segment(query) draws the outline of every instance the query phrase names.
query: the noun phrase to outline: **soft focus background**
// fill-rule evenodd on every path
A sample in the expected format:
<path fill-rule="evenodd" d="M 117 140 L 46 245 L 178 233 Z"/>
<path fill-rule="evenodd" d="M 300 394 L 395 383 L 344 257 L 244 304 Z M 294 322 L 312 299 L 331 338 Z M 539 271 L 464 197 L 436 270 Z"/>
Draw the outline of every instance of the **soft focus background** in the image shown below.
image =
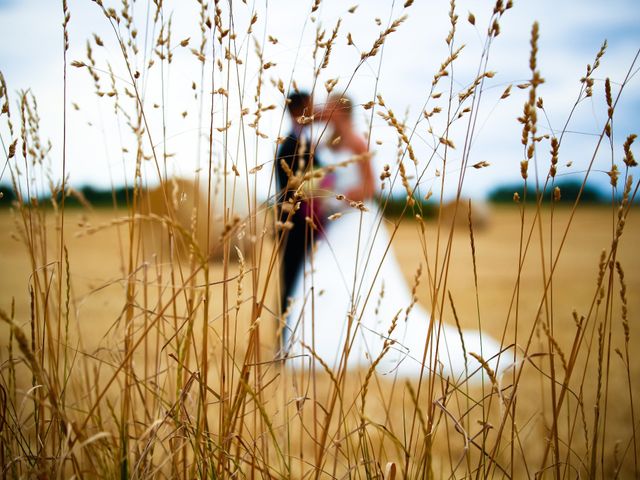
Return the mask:
<path fill-rule="evenodd" d="M 600 69 L 595 75 L 594 98 L 581 102 L 563 143 L 560 178 L 579 178 L 587 164 L 607 114 L 602 96 L 604 76 L 610 77 L 614 86 L 624 78 L 640 45 L 640 5 L 636 0 L 608 2 L 589 0 L 578 2 L 516 1 L 501 23 L 501 33 L 491 47 L 488 69 L 497 72 L 494 78 L 486 80 L 472 153 L 474 161 L 488 161 L 492 166 L 465 177 L 464 194 L 483 199 L 494 186 L 519 179 L 519 163 L 523 156 L 517 120 L 528 92 L 514 87 L 530 78 L 528 58 L 531 23 L 540 22 L 540 50 L 537 65 L 545 81 L 538 93 L 544 100 L 548 118 L 539 119 L 540 134 L 560 130 L 577 97 L 579 82 L 605 38 L 609 45 Z M 311 90 L 313 75 L 312 53 L 316 28 L 326 29 L 328 38 L 339 17 L 342 22 L 329 67 L 323 72 L 315 92 L 316 104 L 325 101 L 324 81 L 330 78 L 340 79 L 335 91 L 345 91 L 357 103 L 367 103 L 379 92 L 400 119 L 406 117 L 411 128 L 420 117 L 435 73 L 447 55 L 448 2 L 415 1 L 407 20 L 387 43 L 379 56 L 371 58 L 350 78 L 361 54 L 387 25 L 402 14 L 403 1 L 323 2 L 314 16 L 309 16 L 310 1 L 252 1 L 236 15 L 249 15 L 253 4 L 261 13 L 254 32 L 264 48 L 265 60 L 277 64 L 266 71 L 266 79 L 295 80 L 300 87 Z M 0 66 L 11 90 L 30 88 L 38 99 L 44 138 L 60 138 L 62 111 L 62 59 L 61 6 L 53 0 L 0 0 Z M 198 164 L 199 103 L 190 87 L 195 80 L 200 88 L 200 66 L 188 49 L 197 46 L 197 2 L 165 2 L 165 10 L 171 13 L 174 59 L 165 86 L 158 85 L 156 73 L 147 83 L 145 105 L 164 104 L 167 127 L 167 150 L 174 154 L 167 168 L 190 177 Z M 121 185 L 133 176 L 134 158 L 121 152 L 122 127 L 115 124 L 107 103 L 97 101 L 92 82 L 85 69 L 69 69 L 69 99 L 81 108 L 69 114 L 68 163 L 71 184 L 78 187 L 88 184 L 102 188 Z M 86 60 L 85 41 L 95 32 L 106 42 L 106 52 L 94 52 L 102 78 L 102 89 L 108 93 L 107 55 L 117 75 L 126 76 L 113 34 L 92 1 L 69 0 L 72 15 L 70 60 Z M 452 73 L 460 90 L 475 78 L 491 7 L 461 0 L 456 7 L 459 18 L 456 45 L 466 44 Z M 273 160 L 273 141 L 289 127 L 282 120 L 283 97 L 268 83 L 262 91 L 264 104 L 274 103 L 278 109 L 266 112 L 260 128 L 270 138 L 247 142 L 248 169 Z M 615 115 L 614 136 L 618 144 L 636 127 L 640 101 L 639 79 L 635 70 Z M 395 158 L 396 133 L 374 114 L 371 140 L 381 140 L 383 145 L 375 145 L 377 171 Z M 423 168 L 435 143 L 424 120 L 417 126 L 412 142 Z M 604 149 L 590 179 L 599 187 L 607 187 L 611 158 Z M 423 179 L 422 194 L 432 188 L 436 197 L 441 187 L 435 169 L 442 170 L 441 160 L 435 157 Z M 256 63 L 253 40 L 246 40 L 237 54 L 251 65 Z M 257 175 L 260 198 L 268 196 L 270 168 L 265 168 Z M 454 194 L 458 175 L 452 175 L 444 187 L 446 199 Z M 53 169 L 60 173 L 60 144 L 53 142 Z M 361 130 L 366 131 L 371 111 L 356 111 Z M 253 95 L 257 78 L 246 76 L 247 93 Z M 507 85 L 514 84 L 510 98 L 497 102 Z M 135 12 L 144 19 L 146 6 L 137 1 Z M 538 171 L 545 175 L 548 159 L 545 151 Z M 174 48 L 182 39 L 192 37 L 188 48 Z M 459 158 L 452 154 L 448 169 L 454 172 Z M 470 10 L 476 17 L 475 28 L 466 21 Z M 347 46 L 346 33 L 351 32 L 355 46 Z M 277 45 L 268 42 L 269 35 L 278 39 Z M 352 5 L 359 5 L 353 14 L 348 11 Z M 432 100 L 427 109 L 439 105 Z M 1 181 L 8 182 L 6 170 Z M 466 129 L 466 119 L 458 128 Z M 439 133 L 437 120 L 433 131 Z M 438 90 L 447 88 L 443 81 Z"/>

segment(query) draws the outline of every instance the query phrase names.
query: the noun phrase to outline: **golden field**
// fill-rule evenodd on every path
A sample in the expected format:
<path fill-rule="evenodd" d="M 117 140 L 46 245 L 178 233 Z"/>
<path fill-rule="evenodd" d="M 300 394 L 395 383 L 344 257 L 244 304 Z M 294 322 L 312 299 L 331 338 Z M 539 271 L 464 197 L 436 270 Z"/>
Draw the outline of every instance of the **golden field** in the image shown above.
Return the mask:
<path fill-rule="evenodd" d="M 602 378 L 600 415 L 606 419 L 599 434 L 597 459 L 605 475 L 633 476 L 634 467 L 629 392 L 635 392 L 640 378 L 640 363 L 634 356 L 637 339 L 637 313 L 640 309 L 640 257 L 637 252 L 640 230 L 636 206 L 629 213 L 616 256 L 624 271 L 630 328 L 630 356 L 629 375 L 616 349 L 625 352 L 617 272 L 606 269 L 605 278 L 612 274 L 611 291 L 605 291 L 601 306 L 588 316 L 595 299 L 601 251 L 611 247 L 616 212 L 606 206 L 580 206 L 574 214 L 545 300 L 543 289 L 572 213 L 570 207 L 543 208 L 537 223 L 535 205 L 526 205 L 521 223 L 522 205 L 493 206 L 488 227 L 474 231 L 481 330 L 503 340 L 504 346 L 516 342 L 521 363 L 528 339 L 532 341 L 517 389 L 516 434 L 491 455 L 501 467 L 519 476 L 537 472 L 553 418 L 549 382 L 549 337 L 553 337 L 558 385 L 563 381 L 562 364 L 569 359 L 578 326 L 572 313 L 589 318 L 582 327 L 586 333 L 576 361 L 570 393 L 564 406 L 570 413 L 559 415 L 560 438 L 572 438 L 570 452 L 562 444 L 560 458 L 567 458 L 572 467 L 561 467 L 572 478 L 588 464 L 584 445 L 591 442 L 598 378 Z M 65 238 L 69 263 L 70 299 L 68 363 L 75 365 L 66 399 L 71 421 L 82 423 L 89 407 L 123 359 L 127 300 L 128 225 L 123 221 L 128 211 L 67 209 Z M 260 429 L 259 423 L 267 418 L 292 462 L 288 470 L 295 478 L 313 465 L 314 435 L 292 419 L 298 414 L 307 428 L 317 423 L 318 410 L 310 404 L 326 405 L 330 394 L 329 381 L 320 374 L 317 379 L 299 378 L 272 361 L 276 354 L 277 319 L 265 312 L 257 325 L 249 325 L 253 282 L 261 295 L 274 242 L 267 234 L 257 243 L 264 251 L 260 268 L 252 270 L 247 258 L 241 295 L 237 298 L 238 256 L 231 254 L 226 275 L 222 263 L 211 263 L 209 328 L 210 370 L 208 384 L 217 397 L 221 388 L 237 388 L 237 377 L 223 386 L 219 374 L 226 340 L 234 352 L 226 357 L 239 363 L 229 369 L 238 377 L 250 330 L 259 328 L 261 372 L 254 395 L 267 397 L 260 415 L 247 406 L 247 428 Z M 141 401 L 131 415 L 143 425 L 131 441 L 143 442 L 146 429 L 168 409 L 179 373 L 177 340 L 190 325 L 185 312 L 188 301 L 203 301 L 203 274 L 198 274 L 191 290 L 176 291 L 189 271 L 187 259 L 174 259 L 173 280 L 168 265 L 152 256 L 133 258 L 137 265 L 132 338 L 141 339 L 132 358 Z M 451 235 L 447 225 L 439 230 L 436 220 L 424 221 L 424 236 L 417 221 L 402 220 L 392 245 L 409 285 L 419 262 L 427 268 L 418 292 L 419 301 L 429 309 L 435 263 L 442 262 L 451 237 L 450 264 L 438 290 L 451 292 L 462 328 L 477 328 L 478 318 L 469 231 L 465 221 L 459 222 Z M 3 235 L 1 241 L 0 308 L 9 313 L 15 300 L 15 324 L 28 333 L 30 322 L 29 288 L 35 279 L 27 248 L 18 240 L 15 214 L 4 209 L 0 214 Z M 398 427 L 405 415 L 416 410 L 404 393 L 394 393 L 394 380 L 378 377 L 367 404 L 367 418 Z M 465 449 L 451 424 L 434 439 L 436 478 L 451 470 L 467 451 L 469 466 L 479 453 L 473 448 Z M 100 434 L 100 427 L 115 436 L 118 420 L 109 420 L 108 410 L 116 408 L 126 381 L 114 374 L 116 381 L 102 401 L 104 419 L 90 424 L 90 434 Z M 510 369 L 500 379 L 504 404 L 487 407 L 487 422 L 498 422 L 511 392 L 512 374 Z M 371 445 L 381 449 L 377 459 L 403 463 L 400 450 L 372 434 Z M 525 242 L 531 231 L 531 240 L 521 272 L 517 311 L 514 299 L 522 224 Z M 342 403 L 359 396 L 363 373 L 349 373 L 361 381 L 346 380 Z M 598 323 L 608 317 L 610 323 L 605 332 L 602 374 L 598 375 Z M 9 328 L 1 325 L 3 375 L 7 375 Z M 202 343 L 202 318 L 194 318 L 191 339 L 197 350 Z M 55 215 L 49 211 L 48 228 L 51 252 L 56 252 Z M 56 282 L 49 264 L 38 265 L 40 279 L 50 279 L 52 296 Z M 214 400 L 208 424 L 214 438 L 220 425 Z M 456 398 L 450 406 L 453 416 L 465 410 L 464 399 Z M 17 386 L 23 396 L 32 379 L 18 375 Z M 275 286 L 272 280 L 266 294 L 266 306 L 275 304 Z M 222 315 L 225 305 L 231 313 L 228 331 L 222 332 Z M 454 323 L 447 296 L 442 319 Z M 480 428 L 468 418 L 460 422 L 473 432 Z M 349 468 L 338 459 L 333 466 L 334 474 Z M 540 326 L 551 318 L 553 334 Z M 159 311 L 163 317 L 144 333 Z M 346 416 L 360 408 L 342 407 Z M 577 411 L 577 398 L 582 397 L 583 412 Z M 167 310 L 167 298 L 179 297 Z M 198 368 L 193 359 L 182 368 Z M 32 423 L 28 416 L 23 419 L 26 431 Z M 223 278 L 230 278 L 225 292 Z"/>
<path fill-rule="evenodd" d="M 37 50 L 55 42 L 39 35 L 56 27 L 58 51 L 44 61 L 21 51 L 22 42 L 9 33 L 10 64 L 0 72 L 0 147 L 4 155 L 0 201 L 0 453 L 1 478 L 249 478 L 253 479 L 622 478 L 640 478 L 638 322 L 640 275 L 637 161 L 634 156 L 638 51 L 633 46 L 634 25 L 624 7 L 590 11 L 590 18 L 528 2 L 498 1 L 483 7 L 471 2 L 367 2 L 347 8 L 343 2 L 192 2 L 109 0 L 62 2 L 56 18 L 41 9 L 22 14 L 29 27 L 6 21 L 17 33 L 38 32 Z M 304 335 L 288 353 L 279 349 L 287 315 L 280 310 L 280 253 L 296 211 L 305 214 L 306 239 L 318 226 L 304 202 L 329 196 L 343 202 L 330 221 L 342 222 L 327 237 L 346 249 L 318 247 L 316 270 L 332 255 L 338 268 L 314 277 L 301 322 Z M 367 210 L 374 191 L 390 207 L 384 220 L 407 285 L 384 261 L 386 243 L 360 260 L 348 248 L 360 250 L 368 218 L 347 209 Z M 483 203 L 475 203 L 467 221 L 467 200 L 443 205 L 443 199 L 487 192 L 512 180 L 512 185 L 490 195 L 514 201 L 494 207 L 482 226 Z M 349 311 L 331 310 L 344 292 L 333 279 L 353 267 L 354 291 L 348 292 Z M 360 268 L 378 277 L 363 302 L 355 288 Z M 422 359 L 420 374 L 395 367 L 408 356 Z M 435 217 L 417 215 L 433 195 L 441 213 Z M 342 360 L 331 367 L 321 346 L 339 348 Z M 457 354 L 458 377 L 446 375 L 449 352 Z M 430 313 L 412 321 L 409 314 L 417 301 Z M 376 337 L 358 352 L 359 334 Z M 84 196 L 102 204 L 118 208 L 91 208 Z M 366 313 L 378 294 L 375 318 Z M 610 197 L 594 192 L 606 182 Z M 92 188 L 109 180 L 108 192 Z M 589 38 L 609 32 L 611 41 Z M 16 77 L 22 63 L 31 73 Z M 361 352 L 357 369 L 348 361 Z"/>

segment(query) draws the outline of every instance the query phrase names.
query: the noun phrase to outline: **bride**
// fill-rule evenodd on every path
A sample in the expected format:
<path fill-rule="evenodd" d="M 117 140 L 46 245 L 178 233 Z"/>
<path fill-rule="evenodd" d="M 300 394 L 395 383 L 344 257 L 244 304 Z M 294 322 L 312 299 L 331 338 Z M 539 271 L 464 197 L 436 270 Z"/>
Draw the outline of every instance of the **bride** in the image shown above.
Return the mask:
<path fill-rule="evenodd" d="M 311 362 L 324 363 L 328 368 L 367 369 L 374 363 L 378 372 L 410 377 L 434 373 L 460 380 L 482 377 L 482 366 L 470 352 L 480 355 L 493 369 L 500 351 L 499 343 L 475 330 L 458 331 L 455 327 L 432 321 L 425 309 L 416 302 L 396 259 L 382 213 L 373 198 L 375 183 L 365 141 L 355 130 L 351 117 L 352 105 L 346 97 L 330 97 L 327 104 L 316 116 L 316 120 L 327 120 L 333 130 L 332 139 L 321 158 L 323 166 L 334 172 L 321 181 L 323 209 L 333 213 L 326 222 L 324 236 L 317 241 L 315 251 L 310 253 L 292 289 L 292 300 L 287 321 L 286 344 L 289 364 L 295 368 L 308 368 Z"/>

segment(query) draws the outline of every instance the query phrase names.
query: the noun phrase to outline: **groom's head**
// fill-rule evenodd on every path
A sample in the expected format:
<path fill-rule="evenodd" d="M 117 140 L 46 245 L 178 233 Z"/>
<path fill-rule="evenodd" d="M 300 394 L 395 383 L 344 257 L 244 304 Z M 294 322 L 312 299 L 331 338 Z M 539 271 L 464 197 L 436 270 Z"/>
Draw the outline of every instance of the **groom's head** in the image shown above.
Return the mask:
<path fill-rule="evenodd" d="M 287 108 L 293 124 L 298 125 L 300 124 L 299 119 L 303 116 L 310 116 L 312 112 L 312 108 L 311 97 L 305 92 L 294 92 L 287 97 Z"/>

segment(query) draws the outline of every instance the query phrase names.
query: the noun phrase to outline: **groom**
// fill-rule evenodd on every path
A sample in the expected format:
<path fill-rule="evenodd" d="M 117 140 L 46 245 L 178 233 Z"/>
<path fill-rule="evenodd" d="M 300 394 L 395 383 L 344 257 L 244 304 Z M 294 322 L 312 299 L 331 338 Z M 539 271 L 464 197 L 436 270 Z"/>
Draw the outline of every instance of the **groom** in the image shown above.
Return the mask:
<path fill-rule="evenodd" d="M 292 127 L 290 131 L 278 150 L 276 160 L 276 177 L 278 205 L 277 211 L 278 219 L 284 224 L 289 219 L 291 229 L 282 228 L 281 272 L 283 281 L 281 301 L 282 313 L 286 310 L 287 303 L 299 270 L 303 267 L 306 248 L 310 241 L 306 237 L 306 216 L 312 216 L 306 202 L 302 202 L 298 210 L 293 209 L 294 205 L 288 200 L 292 199 L 298 185 L 290 179 L 290 175 L 294 176 L 298 171 L 305 172 L 315 161 L 315 157 L 310 153 L 311 145 L 307 130 L 301 121 L 303 116 L 308 117 L 312 115 L 313 109 L 311 98 L 307 93 L 296 92 L 289 95 L 287 102 L 287 108 Z"/>

